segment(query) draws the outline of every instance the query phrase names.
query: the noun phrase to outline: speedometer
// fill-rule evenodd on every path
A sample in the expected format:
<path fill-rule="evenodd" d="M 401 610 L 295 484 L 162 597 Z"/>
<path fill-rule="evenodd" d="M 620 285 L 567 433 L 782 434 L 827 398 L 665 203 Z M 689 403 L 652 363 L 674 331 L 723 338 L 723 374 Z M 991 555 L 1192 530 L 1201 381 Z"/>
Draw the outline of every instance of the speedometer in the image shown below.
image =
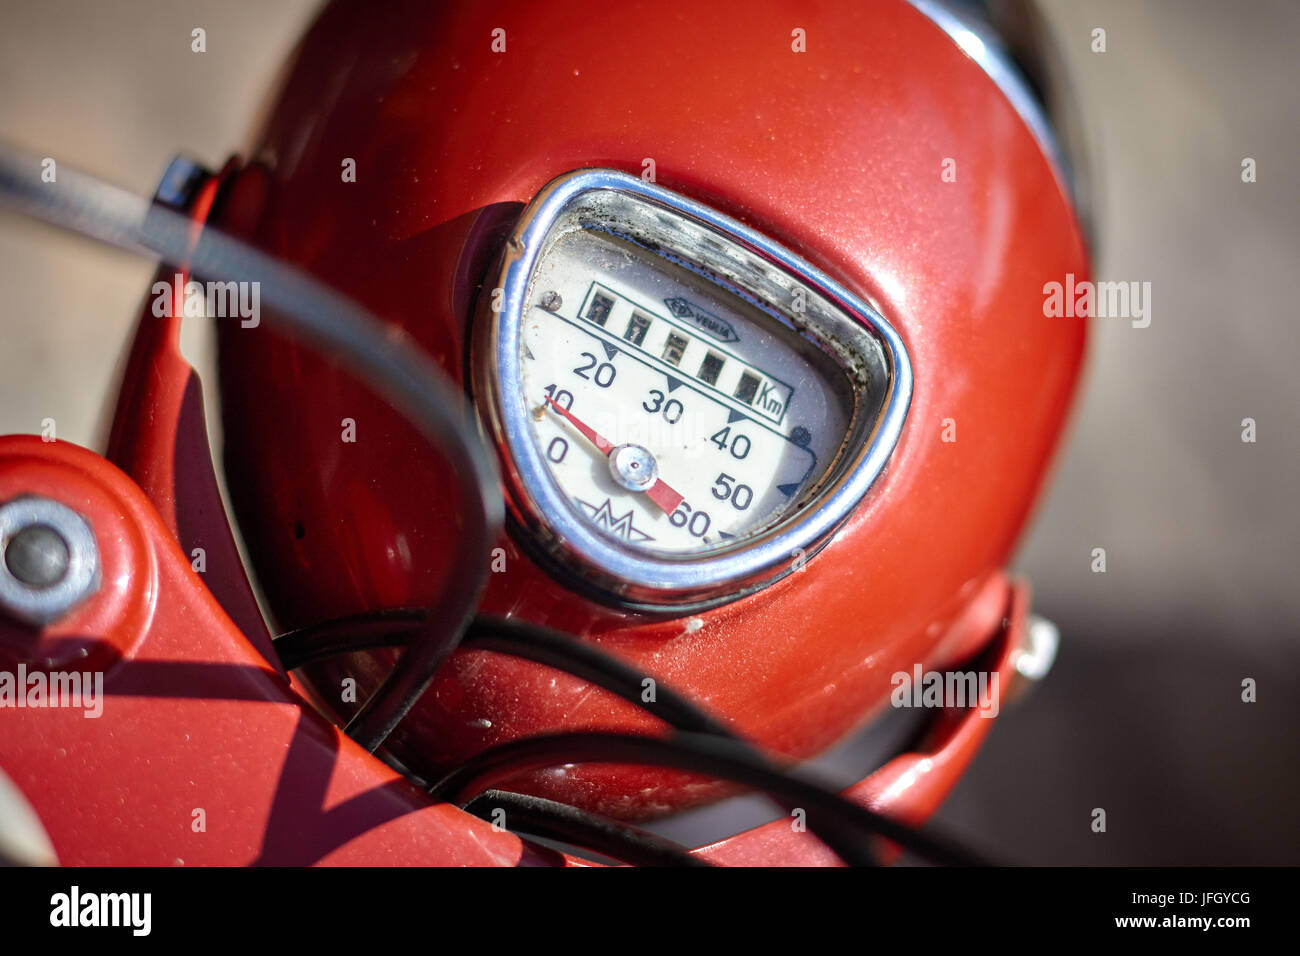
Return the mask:
<path fill-rule="evenodd" d="M 475 392 L 503 464 L 511 515 L 524 545 L 548 567 L 606 601 L 643 608 L 705 606 L 745 594 L 800 566 L 853 510 L 884 466 L 901 430 L 911 391 L 911 371 L 902 341 L 876 310 L 769 239 L 712 209 L 638 178 L 608 170 L 581 170 L 550 183 L 525 211 L 507 244 L 495 284 L 489 284 L 474 346 Z"/>

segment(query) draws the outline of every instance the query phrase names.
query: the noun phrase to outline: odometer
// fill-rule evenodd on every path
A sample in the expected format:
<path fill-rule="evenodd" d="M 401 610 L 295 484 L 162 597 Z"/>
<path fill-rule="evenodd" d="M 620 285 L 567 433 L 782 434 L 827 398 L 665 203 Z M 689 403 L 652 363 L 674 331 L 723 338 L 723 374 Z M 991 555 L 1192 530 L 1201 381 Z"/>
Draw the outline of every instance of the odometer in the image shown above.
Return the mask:
<path fill-rule="evenodd" d="M 715 603 L 761 586 L 811 554 L 865 494 L 897 438 L 910 394 L 910 370 L 901 342 L 877 312 L 786 251 L 733 220 L 640 179 L 605 170 L 573 172 L 548 186 L 527 210 L 509 243 L 475 345 L 476 386 L 503 459 L 512 513 L 535 551 L 559 573 L 575 576 L 605 597 L 642 607 Z"/>
<path fill-rule="evenodd" d="M 642 551 L 700 552 L 768 528 L 797 507 L 805 489 L 814 487 L 843 444 L 854 405 L 847 377 L 831 359 L 792 333 L 782 334 L 758 308 L 708 285 L 678 265 L 638 257 L 639 248 L 601 233 L 578 230 L 557 241 L 537 271 L 522 321 L 520 395 L 529 406 L 533 438 L 548 460 L 550 476 L 601 532 Z M 652 474 L 667 491 L 662 500 L 640 476 Z M 608 453 L 581 428 L 591 430 L 615 452 Z"/>

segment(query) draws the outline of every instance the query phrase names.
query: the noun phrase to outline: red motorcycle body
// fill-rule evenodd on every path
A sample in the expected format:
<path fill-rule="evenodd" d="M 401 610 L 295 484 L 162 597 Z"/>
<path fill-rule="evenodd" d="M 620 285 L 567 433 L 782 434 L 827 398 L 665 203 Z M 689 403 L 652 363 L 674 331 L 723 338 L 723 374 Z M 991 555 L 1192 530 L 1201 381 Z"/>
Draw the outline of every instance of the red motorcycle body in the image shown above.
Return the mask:
<path fill-rule="evenodd" d="M 1041 147 L 1001 90 L 936 24 L 906 3 L 748 5 L 560 4 L 372 5 L 344 2 L 330 7 L 305 39 L 218 222 L 340 288 L 398 326 L 462 383 L 478 288 L 518 210 L 557 174 L 593 165 L 646 174 L 767 234 L 879 307 L 906 340 L 916 386 L 906 427 L 888 468 L 837 537 L 800 572 L 751 596 L 688 618 L 651 618 L 592 603 L 538 567 L 507 537 L 502 571 L 492 576 L 483 609 L 580 634 L 730 718 L 737 732 L 793 758 L 815 754 L 849 732 L 885 701 L 894 672 L 961 659 L 997 630 L 997 619 L 972 622 L 982 590 L 995 586 L 1040 487 L 1080 373 L 1084 320 L 1044 317 L 1043 284 L 1088 272 L 1084 246 L 1069 200 Z M 457 549 L 458 528 L 445 468 L 400 417 L 342 370 L 268 330 L 225 326 L 220 337 L 227 480 L 260 580 L 283 629 L 388 607 L 430 604 Z M 430 777 L 480 750 L 516 737 L 566 728 L 654 732 L 654 720 L 580 680 L 486 652 L 458 652 L 389 745 L 405 764 Z M 648 816 L 716 795 L 717 787 L 687 775 L 638 768 L 588 766 L 535 775 L 525 789 L 620 816 Z M 379 652 L 315 667 L 310 680 L 328 705 L 347 676 L 373 690 L 394 656 Z M 339 440 L 346 421 L 355 422 L 356 443 Z M 345 161 L 355 161 L 355 182 L 341 174 Z"/>
<path fill-rule="evenodd" d="M 650 615 L 592 602 L 543 569 L 507 534 L 481 609 L 578 634 L 694 699 L 761 746 L 796 759 L 822 752 L 885 705 L 893 673 L 981 658 L 1007 685 L 1024 632 L 1028 592 L 1002 573 L 1043 481 L 1081 374 L 1085 320 L 1044 317 L 1043 285 L 1089 272 L 1084 242 L 1059 174 L 1002 89 L 931 20 L 904 2 L 829 5 L 665 4 L 332 4 L 304 39 L 245 158 L 205 182 L 186 210 L 324 279 L 390 322 L 462 384 L 480 286 L 520 208 L 557 174 L 595 165 L 642 174 L 762 231 L 873 304 L 903 337 L 915 375 L 910 413 L 888 467 L 836 536 L 799 571 L 739 601 L 685 616 Z M 316 863 L 561 864 L 579 862 L 501 831 L 427 795 L 337 729 L 350 712 L 338 689 L 350 676 L 364 701 L 397 654 L 375 651 L 313 666 L 302 684 L 281 671 L 237 556 L 207 456 L 197 378 L 178 353 L 178 322 L 144 312 L 124 384 L 108 457 L 32 437 L 0 438 L 0 501 L 31 493 L 63 501 L 95 526 L 104 584 L 82 608 L 43 631 L 0 623 L 0 669 L 98 668 L 106 675 L 103 717 L 35 708 L 4 713 L 0 765 L 37 810 L 61 862 L 72 864 Z M 240 527 L 279 631 L 384 608 L 431 605 L 458 554 L 458 517 L 447 466 L 397 413 L 336 365 L 270 330 L 219 325 L 225 473 Z M 386 746 L 405 766 L 429 778 L 496 743 L 562 729 L 662 733 L 650 716 L 575 677 L 490 652 L 457 651 Z M 992 723 L 971 712 L 940 714 L 924 740 L 848 791 L 851 796 L 915 824 L 924 822 L 973 756 Z M 686 774 L 640 767 L 585 765 L 520 776 L 510 786 L 627 818 L 654 816 L 722 795 L 719 784 Z M 820 843 L 780 822 L 694 851 L 719 863 L 832 863 Z"/>

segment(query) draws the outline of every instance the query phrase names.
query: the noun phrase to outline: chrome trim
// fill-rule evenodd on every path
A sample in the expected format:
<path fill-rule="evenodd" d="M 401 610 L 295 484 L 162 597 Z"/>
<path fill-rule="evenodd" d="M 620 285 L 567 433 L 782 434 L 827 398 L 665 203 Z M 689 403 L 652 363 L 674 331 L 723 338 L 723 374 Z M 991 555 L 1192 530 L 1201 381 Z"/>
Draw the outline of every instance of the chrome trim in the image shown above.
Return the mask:
<path fill-rule="evenodd" d="M 1014 657 L 1014 665 L 1018 674 L 1027 680 L 1034 682 L 1041 681 L 1051 671 L 1057 655 L 1060 643 L 1060 631 L 1053 622 L 1036 614 L 1030 614 L 1027 620 L 1021 645 L 1016 651 Z"/>
<path fill-rule="evenodd" d="M 907 0 L 911 5 L 945 32 L 996 84 L 1028 127 L 1047 159 L 1063 191 L 1075 203 L 1078 197 L 1071 167 L 1062 150 L 1045 109 L 989 24 L 979 21 L 975 16 L 964 16 L 955 8 L 959 5 L 939 0 Z"/>
<path fill-rule="evenodd" d="M 505 247 L 495 283 L 488 281 L 475 334 L 471 374 L 482 421 L 499 451 L 511 514 L 540 553 L 574 576 L 574 583 L 603 600 L 643 610 L 711 606 L 756 590 L 788 573 L 799 560 L 821 547 L 856 507 L 885 466 L 899 438 L 912 395 L 912 369 L 903 341 L 879 312 L 820 271 L 755 230 L 704 205 L 631 175 L 607 169 L 584 169 L 565 174 L 544 187 L 523 214 Z M 812 340 L 861 383 L 840 460 L 829 467 L 810 498 L 771 528 L 704 555 L 654 553 L 623 547 L 591 528 L 555 483 L 527 424 L 528 411 L 518 385 L 521 380 L 520 329 L 533 271 L 549 242 L 575 228 L 597 228 L 634 238 L 653 233 L 656 244 L 700 267 L 718 283 L 751 296 L 792 333 Z M 774 292 L 802 287 L 810 308 L 801 326 L 818 325 L 816 332 L 800 329 L 776 310 Z M 493 283 L 501 289 L 499 313 L 491 310 Z"/>

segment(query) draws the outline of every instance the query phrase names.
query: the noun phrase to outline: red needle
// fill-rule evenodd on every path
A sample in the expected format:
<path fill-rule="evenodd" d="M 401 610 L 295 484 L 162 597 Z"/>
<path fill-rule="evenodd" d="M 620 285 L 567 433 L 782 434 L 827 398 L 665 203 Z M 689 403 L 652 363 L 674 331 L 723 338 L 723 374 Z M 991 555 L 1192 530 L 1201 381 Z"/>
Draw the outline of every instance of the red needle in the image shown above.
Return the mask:
<path fill-rule="evenodd" d="M 672 515 L 685 499 L 659 478 L 646 491 L 647 496 L 666 514 Z"/>
<path fill-rule="evenodd" d="M 614 450 L 615 446 L 610 442 L 601 436 L 593 429 L 578 419 L 572 412 L 555 402 L 553 398 L 549 395 L 543 400 L 549 404 L 572 424 L 582 434 L 595 445 L 597 449 L 607 456 Z"/>
<path fill-rule="evenodd" d="M 608 457 L 617 447 L 589 426 L 580 420 L 568 409 L 558 404 L 549 394 L 544 401 L 561 414 L 603 454 Z M 684 497 L 658 478 L 654 483 L 644 490 L 648 497 L 666 514 L 671 515 L 683 503 Z"/>

